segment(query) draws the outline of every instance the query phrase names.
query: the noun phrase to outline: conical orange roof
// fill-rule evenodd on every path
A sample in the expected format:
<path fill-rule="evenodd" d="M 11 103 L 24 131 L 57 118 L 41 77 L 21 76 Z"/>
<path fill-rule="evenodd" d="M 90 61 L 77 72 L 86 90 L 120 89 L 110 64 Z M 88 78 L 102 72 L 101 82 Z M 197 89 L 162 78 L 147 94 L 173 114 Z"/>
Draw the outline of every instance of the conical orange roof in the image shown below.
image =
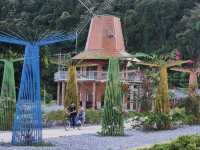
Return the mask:
<path fill-rule="evenodd" d="M 118 58 L 127 58 L 133 57 L 125 51 L 124 39 L 123 37 L 121 24 L 120 19 L 114 16 L 109 15 L 103 16 L 94 16 L 91 21 L 89 32 L 85 49 L 83 52 L 75 56 L 73 59 L 108 59 L 109 57 Z"/>

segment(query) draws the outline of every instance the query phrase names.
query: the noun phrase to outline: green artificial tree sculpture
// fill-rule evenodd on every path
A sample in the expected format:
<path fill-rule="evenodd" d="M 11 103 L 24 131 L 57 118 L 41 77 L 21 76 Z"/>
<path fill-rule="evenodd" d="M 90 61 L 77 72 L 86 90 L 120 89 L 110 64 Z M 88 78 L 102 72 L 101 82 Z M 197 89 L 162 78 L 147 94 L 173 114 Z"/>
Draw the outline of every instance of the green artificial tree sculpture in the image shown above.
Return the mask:
<path fill-rule="evenodd" d="M 119 64 L 119 60 L 115 59 L 110 59 L 109 62 L 108 74 L 104 100 L 104 107 L 102 115 L 102 129 L 101 134 L 105 136 L 119 136 L 124 135 L 123 115 L 123 108 L 122 88 L 120 80 Z"/>
<path fill-rule="evenodd" d="M 0 98 L 0 130 L 7 130 L 11 129 L 14 116 L 15 110 L 16 96 L 15 85 L 14 72 L 14 68 L 13 63 L 17 62 L 18 61 L 22 61 L 23 59 L 19 58 L 21 59 L 8 59 L 10 60 L 4 59 L 0 59 L 0 62 L 3 62 L 4 64 L 4 70 L 2 84 Z"/>

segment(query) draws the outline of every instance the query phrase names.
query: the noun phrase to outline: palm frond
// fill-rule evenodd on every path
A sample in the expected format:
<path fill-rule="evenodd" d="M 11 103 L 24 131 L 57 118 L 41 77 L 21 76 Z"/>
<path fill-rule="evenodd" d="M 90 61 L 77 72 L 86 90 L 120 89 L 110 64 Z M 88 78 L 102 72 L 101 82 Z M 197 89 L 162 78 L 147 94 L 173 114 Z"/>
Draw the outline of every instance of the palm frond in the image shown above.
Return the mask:
<path fill-rule="evenodd" d="M 136 53 L 134 56 L 134 57 L 139 58 L 145 58 L 152 59 L 154 57 L 145 53 Z"/>

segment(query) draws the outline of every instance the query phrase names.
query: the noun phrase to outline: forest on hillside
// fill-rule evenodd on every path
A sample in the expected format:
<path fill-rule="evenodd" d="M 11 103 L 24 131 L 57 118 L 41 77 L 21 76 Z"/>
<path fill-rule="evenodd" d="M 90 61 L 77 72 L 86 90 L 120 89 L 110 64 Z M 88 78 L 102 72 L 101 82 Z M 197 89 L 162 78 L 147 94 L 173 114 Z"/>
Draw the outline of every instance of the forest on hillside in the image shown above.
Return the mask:
<path fill-rule="evenodd" d="M 193 59 L 198 65 L 200 54 L 200 0 L 114 0 L 112 6 L 107 10 L 99 12 L 99 15 L 106 14 L 111 14 L 121 18 L 125 42 L 127 51 L 133 54 L 137 52 L 153 53 L 160 54 L 168 53 L 175 49 L 179 49 L 185 59 Z M 9 32 L 17 34 L 26 39 L 39 38 L 42 33 L 46 33 L 54 31 L 63 31 L 66 33 L 72 32 L 88 15 L 87 10 L 76 0 L 0 0 L 0 31 Z M 56 66 L 48 62 L 52 56 L 60 52 L 64 52 L 67 53 L 75 50 L 75 42 L 67 42 L 59 44 L 52 46 L 42 47 L 41 52 L 42 88 L 45 82 L 47 86 L 47 90 L 50 96 L 55 96 L 56 85 L 53 81 L 53 75 L 56 70 Z M 23 51 L 23 47 L 15 46 L 1 43 L 0 48 L 0 57 L 5 58 L 5 57 L 22 56 Z M 83 51 L 88 30 L 88 26 L 80 35 L 78 41 L 78 51 Z M 85 0 L 96 10 L 101 8 L 103 0 Z M 22 64 L 15 64 L 16 81 L 18 86 L 21 69 Z M 0 67 L 0 79 L 2 78 L 3 66 L 2 64 Z"/>

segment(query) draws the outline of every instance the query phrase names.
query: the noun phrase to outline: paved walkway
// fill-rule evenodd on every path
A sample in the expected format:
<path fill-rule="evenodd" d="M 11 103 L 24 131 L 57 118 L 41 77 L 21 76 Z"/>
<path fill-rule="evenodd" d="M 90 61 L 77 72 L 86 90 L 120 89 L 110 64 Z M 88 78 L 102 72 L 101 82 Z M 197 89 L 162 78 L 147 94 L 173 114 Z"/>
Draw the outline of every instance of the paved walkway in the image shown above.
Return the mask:
<path fill-rule="evenodd" d="M 97 131 L 100 131 L 100 126 L 89 126 L 87 127 L 82 127 L 80 130 L 76 129 L 69 129 L 69 131 L 65 131 L 64 127 L 56 128 L 47 129 L 43 129 L 43 137 L 44 139 L 55 138 L 66 136 L 80 135 L 85 134 L 96 134 Z M 0 142 L 9 143 L 11 142 L 12 133 L 10 132 L 1 132 L 0 130 Z"/>
<path fill-rule="evenodd" d="M 56 129 L 52 129 L 44 130 L 44 138 L 48 141 L 56 145 L 55 147 L 1 147 L 0 145 L 0 150 L 127 150 L 127 149 L 139 147 L 147 145 L 169 141 L 178 137 L 182 135 L 188 135 L 193 134 L 200 133 L 200 126 L 185 126 L 185 127 L 174 130 L 161 131 L 153 132 L 145 132 L 133 130 L 126 130 L 126 136 L 122 137 L 102 137 L 97 135 L 96 132 L 100 130 L 100 126 L 93 126 L 89 127 L 86 127 L 79 131 L 80 130 L 72 130 L 67 132 L 62 129 L 63 128 Z M 4 135 L 6 135 L 10 136 L 10 133 L 4 133 Z M 8 140 L 9 138 L 4 136 L 3 139 Z"/>

